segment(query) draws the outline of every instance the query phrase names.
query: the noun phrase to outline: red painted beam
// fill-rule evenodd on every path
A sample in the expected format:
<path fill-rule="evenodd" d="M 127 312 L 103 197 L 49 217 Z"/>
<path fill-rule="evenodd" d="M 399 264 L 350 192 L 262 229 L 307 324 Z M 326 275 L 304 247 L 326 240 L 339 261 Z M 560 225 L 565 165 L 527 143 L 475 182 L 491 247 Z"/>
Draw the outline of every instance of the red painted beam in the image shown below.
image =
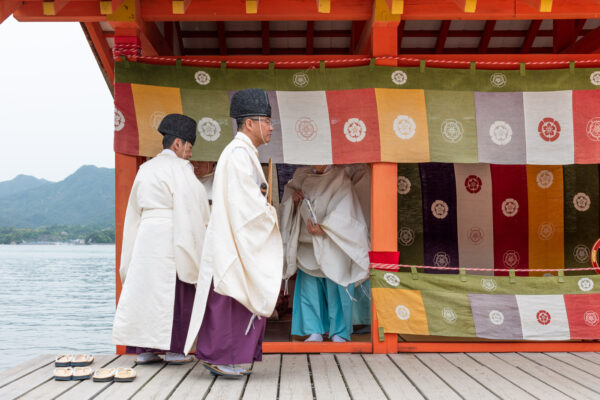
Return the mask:
<path fill-rule="evenodd" d="M 439 34 L 434 51 L 434 53 L 438 54 L 443 53 L 451 22 L 451 21 L 447 20 L 443 20 L 442 23 Z"/>
<path fill-rule="evenodd" d="M 103 31 L 99 23 L 89 22 L 84 24 L 92 41 L 93 47 L 97 53 L 102 65 L 102 66 L 108 77 L 112 86 L 114 79 L 114 62 L 112 52 L 107 42 Z"/>
<path fill-rule="evenodd" d="M 484 31 L 479 43 L 478 53 L 482 54 L 487 52 L 489 44 L 490 41 L 493 34 L 496 23 L 496 21 L 492 20 L 488 20 L 490 21 L 486 21 Z"/>
<path fill-rule="evenodd" d="M 563 49 L 562 53 L 572 53 L 576 54 L 581 53 L 600 53 L 600 27 L 588 33 L 583 37 L 569 46 Z"/>
<path fill-rule="evenodd" d="M 575 34 L 575 20 L 568 19 L 566 20 L 557 20 L 553 21 L 553 52 L 556 53 L 562 52 L 563 50 L 576 41 L 577 37 Z"/>
<path fill-rule="evenodd" d="M 526 37 L 520 49 L 520 53 L 525 54 L 530 52 L 534 41 L 537 35 L 542 21 L 540 20 L 532 20 Z"/>
<path fill-rule="evenodd" d="M 45 16 L 43 13 L 43 6 L 41 1 L 26 1 L 22 6 L 15 10 L 14 15 L 16 19 L 22 22 L 51 21 L 80 22 L 92 22 L 105 21 L 106 17 L 100 13 L 100 8 L 97 3 L 88 1 L 72 1 L 65 5 L 59 14 L 54 16 Z"/>
<path fill-rule="evenodd" d="M 24 2 L 22 1 L 1 1 L 0 4 L 0 23 L 1 23 L 7 18 L 11 15 L 20 7 L 21 7 Z"/>
<path fill-rule="evenodd" d="M 401 53 L 402 47 L 402 41 L 404 36 L 405 30 L 405 20 L 401 20 L 398 27 L 397 43 L 398 49 L 397 53 Z"/>
<path fill-rule="evenodd" d="M 261 23 L 261 27 L 262 33 L 261 31 L 262 41 L 262 54 L 270 54 L 270 25 L 269 21 L 262 21 Z"/>
<path fill-rule="evenodd" d="M 307 21 L 306 42 L 306 54 L 313 54 L 314 52 L 314 38 L 315 34 L 314 27 L 314 21 Z"/>
<path fill-rule="evenodd" d="M 217 24 L 217 31 L 219 47 L 219 54 L 223 55 L 227 55 L 227 44 L 226 40 L 225 23 L 222 21 L 218 21 Z"/>

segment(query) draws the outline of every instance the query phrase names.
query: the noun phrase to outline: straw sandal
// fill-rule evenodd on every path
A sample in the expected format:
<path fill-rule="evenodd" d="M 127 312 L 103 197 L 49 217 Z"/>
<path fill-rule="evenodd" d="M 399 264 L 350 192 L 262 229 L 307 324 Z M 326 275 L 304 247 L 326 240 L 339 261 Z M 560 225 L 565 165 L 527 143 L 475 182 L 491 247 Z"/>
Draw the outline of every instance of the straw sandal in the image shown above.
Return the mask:
<path fill-rule="evenodd" d="M 88 366 L 84 367 L 77 367 L 73 368 L 73 372 L 72 379 L 75 380 L 86 380 L 91 378 L 94 372 L 92 368 Z"/>
<path fill-rule="evenodd" d="M 54 379 L 56 380 L 63 381 L 67 381 L 72 380 L 73 376 L 73 368 L 71 367 L 59 367 L 54 369 Z"/>
<path fill-rule="evenodd" d="M 88 366 L 92 364 L 94 360 L 94 356 L 93 355 L 83 354 L 79 354 L 72 357 L 71 366 L 78 367 Z"/>
<path fill-rule="evenodd" d="M 244 376 L 246 374 L 238 373 L 233 373 L 221 370 L 217 365 L 212 364 L 205 361 L 200 360 L 200 363 L 213 375 L 220 376 L 224 378 L 239 378 Z"/>
<path fill-rule="evenodd" d="M 132 368 L 121 367 L 117 368 L 116 373 L 114 377 L 114 381 L 117 382 L 129 382 L 133 381 L 136 377 L 137 376 L 136 371 Z"/>
<path fill-rule="evenodd" d="M 116 373 L 116 369 L 114 368 L 103 368 L 96 370 L 93 376 L 93 381 L 96 382 L 109 382 L 113 381 Z"/>
<path fill-rule="evenodd" d="M 67 367 L 71 366 L 71 363 L 73 359 L 73 355 L 60 355 L 55 358 L 55 367 Z"/>

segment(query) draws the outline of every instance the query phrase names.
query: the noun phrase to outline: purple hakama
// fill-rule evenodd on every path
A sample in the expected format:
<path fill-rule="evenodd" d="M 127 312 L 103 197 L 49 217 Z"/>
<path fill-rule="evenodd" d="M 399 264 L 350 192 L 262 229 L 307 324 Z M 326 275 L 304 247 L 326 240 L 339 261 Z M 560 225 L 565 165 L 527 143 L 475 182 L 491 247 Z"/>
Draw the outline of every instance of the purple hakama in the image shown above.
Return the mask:
<path fill-rule="evenodd" d="M 191 317 L 195 294 L 196 289 L 194 284 L 190 284 L 182 281 L 176 278 L 174 310 L 170 349 L 156 349 L 136 347 L 127 346 L 126 351 L 129 354 L 140 354 L 146 352 L 169 352 L 183 354 L 186 339 Z"/>
<path fill-rule="evenodd" d="M 262 345 L 266 324 L 266 317 L 255 318 L 247 334 L 245 334 L 253 314 L 245 308 L 242 304 L 230 297 L 221 295 L 215 292 L 212 282 L 208 297 L 203 321 L 199 332 L 195 356 L 199 359 L 217 365 L 250 363 L 262 360 Z"/>

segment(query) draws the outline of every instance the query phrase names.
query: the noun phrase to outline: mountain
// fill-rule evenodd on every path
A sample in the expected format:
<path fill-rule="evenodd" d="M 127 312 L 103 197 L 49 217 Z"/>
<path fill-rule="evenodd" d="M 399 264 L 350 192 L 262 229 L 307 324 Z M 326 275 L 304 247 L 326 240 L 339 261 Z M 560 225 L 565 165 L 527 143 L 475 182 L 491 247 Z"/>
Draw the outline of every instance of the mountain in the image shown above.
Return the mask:
<path fill-rule="evenodd" d="M 48 181 L 43 179 L 39 179 L 31 176 L 21 174 L 17 176 L 13 179 L 9 181 L 0 182 L 0 198 L 17 193 L 22 191 L 39 187 L 52 183 Z"/>
<path fill-rule="evenodd" d="M 100 168 L 93 166 L 83 166 L 74 173 L 62 181 L 54 183 L 46 181 L 36 186 L 21 190 L 0 197 L 0 227 L 15 227 L 30 228 L 42 226 L 61 225 L 97 225 L 103 227 L 114 226 L 114 204 L 115 200 L 114 169 Z M 30 176 L 18 179 L 32 183 Z M 18 177 L 11 181 L 0 183 L 0 185 L 15 181 Z M 11 184 L 5 187 L 10 188 Z"/>

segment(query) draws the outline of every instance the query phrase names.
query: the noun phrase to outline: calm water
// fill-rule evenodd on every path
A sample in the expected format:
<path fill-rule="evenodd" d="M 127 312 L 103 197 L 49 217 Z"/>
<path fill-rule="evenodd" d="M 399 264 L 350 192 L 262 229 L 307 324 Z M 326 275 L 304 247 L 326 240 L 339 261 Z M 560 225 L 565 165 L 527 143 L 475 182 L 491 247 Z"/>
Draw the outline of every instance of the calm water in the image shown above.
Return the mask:
<path fill-rule="evenodd" d="M 111 342 L 111 329 L 115 306 L 115 245 L 94 245 L 86 246 L 64 245 L 0 245 L 0 371 L 41 354 L 87 353 L 98 354 L 109 354 L 116 351 Z"/>

